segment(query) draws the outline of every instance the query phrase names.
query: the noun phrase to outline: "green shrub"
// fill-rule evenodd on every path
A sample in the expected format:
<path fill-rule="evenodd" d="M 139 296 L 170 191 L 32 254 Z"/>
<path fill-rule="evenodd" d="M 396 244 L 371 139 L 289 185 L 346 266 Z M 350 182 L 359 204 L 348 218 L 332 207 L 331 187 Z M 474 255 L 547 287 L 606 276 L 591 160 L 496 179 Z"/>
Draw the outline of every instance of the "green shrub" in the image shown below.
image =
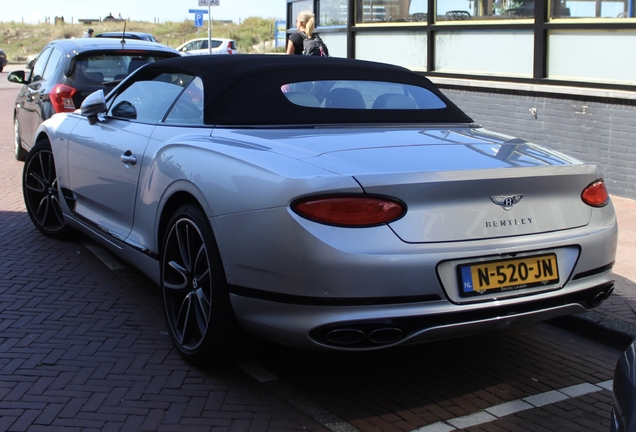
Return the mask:
<path fill-rule="evenodd" d="M 124 22 L 119 21 L 110 22 L 98 22 L 88 25 L 77 23 L 60 23 L 56 25 L 52 23 L 30 24 L 15 22 L 0 22 L 0 48 L 4 50 L 9 61 L 21 62 L 29 55 L 39 53 L 46 44 L 52 40 L 58 39 L 81 38 L 89 25 L 97 33 L 109 31 L 124 31 Z M 273 45 L 275 20 L 252 17 L 245 20 L 240 24 L 212 21 L 212 37 L 218 37 L 235 39 L 240 53 L 261 52 L 274 52 Z M 182 22 L 153 23 L 136 21 L 126 21 L 126 30 L 150 33 L 161 43 L 175 48 L 188 40 L 200 37 L 207 37 L 207 21 L 203 22 L 205 27 L 197 28 L 192 20 L 186 20 Z"/>

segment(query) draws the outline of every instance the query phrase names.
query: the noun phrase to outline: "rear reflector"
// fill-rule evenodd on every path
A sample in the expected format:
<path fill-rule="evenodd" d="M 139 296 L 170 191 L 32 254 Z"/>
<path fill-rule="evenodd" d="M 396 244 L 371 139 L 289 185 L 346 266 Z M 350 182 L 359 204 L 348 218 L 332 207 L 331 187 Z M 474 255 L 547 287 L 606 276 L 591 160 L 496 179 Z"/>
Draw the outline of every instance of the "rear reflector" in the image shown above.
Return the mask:
<path fill-rule="evenodd" d="M 593 207 L 602 207 L 608 204 L 609 200 L 609 195 L 605 186 L 603 179 L 599 179 L 594 182 L 586 187 L 582 192 L 581 197 L 584 203 Z"/>
<path fill-rule="evenodd" d="M 373 197 L 362 195 L 337 195 L 335 196 L 328 196 L 305 198 L 294 203 L 291 208 L 301 216 L 313 221 L 325 224 L 346 227 L 367 227 L 376 226 L 394 221 L 403 216 L 406 210 L 405 205 L 395 200 L 382 197 Z"/>

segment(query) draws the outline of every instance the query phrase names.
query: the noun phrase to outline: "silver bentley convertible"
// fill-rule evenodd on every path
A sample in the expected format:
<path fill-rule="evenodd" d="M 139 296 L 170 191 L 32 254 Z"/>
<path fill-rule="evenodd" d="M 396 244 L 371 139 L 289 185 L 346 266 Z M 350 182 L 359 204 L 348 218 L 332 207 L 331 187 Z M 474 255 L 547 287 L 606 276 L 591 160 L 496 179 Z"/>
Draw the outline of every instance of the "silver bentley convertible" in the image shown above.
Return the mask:
<path fill-rule="evenodd" d="M 617 234 L 615 214 L 598 167 L 536 144 L 482 129 L 423 76 L 396 66 L 347 59 L 294 56 L 230 56 L 195 56 L 158 61 L 138 69 L 105 97 L 101 91 L 89 95 L 77 112 L 56 115 L 42 124 L 24 166 L 23 191 L 30 219 L 43 234 L 60 239 L 81 231 L 144 273 L 162 289 L 168 329 L 177 350 L 192 363 L 213 363 L 239 357 L 250 334 L 296 347 L 341 350 L 367 350 L 431 341 L 588 311 L 612 294 Z"/>

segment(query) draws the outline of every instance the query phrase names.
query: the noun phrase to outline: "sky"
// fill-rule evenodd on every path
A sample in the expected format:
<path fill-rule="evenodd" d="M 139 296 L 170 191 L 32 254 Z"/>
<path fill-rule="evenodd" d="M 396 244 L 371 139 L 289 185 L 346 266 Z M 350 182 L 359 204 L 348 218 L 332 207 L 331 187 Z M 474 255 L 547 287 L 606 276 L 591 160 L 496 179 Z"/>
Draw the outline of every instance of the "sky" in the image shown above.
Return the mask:
<path fill-rule="evenodd" d="M 7 22 L 14 21 L 35 24 L 44 22 L 48 16 L 53 24 L 55 16 L 63 16 L 65 21 L 69 23 L 77 23 L 78 19 L 95 18 L 104 18 L 110 13 L 116 17 L 121 13 L 122 17 L 130 20 L 152 22 L 164 22 L 169 21 L 180 22 L 186 19 L 194 20 L 194 13 L 189 13 L 189 9 L 199 9 L 208 10 L 208 6 L 199 6 L 199 0 L 110 0 L 106 1 L 74 0 L 29 0 L 28 7 L 22 7 L 20 2 L 10 2 L 2 7 L 3 11 L 0 21 Z M 210 7 L 213 20 L 231 20 L 237 23 L 249 17 L 255 17 L 285 19 L 286 0 L 218 0 L 220 5 Z M 207 20 L 203 25 L 207 27 Z"/>

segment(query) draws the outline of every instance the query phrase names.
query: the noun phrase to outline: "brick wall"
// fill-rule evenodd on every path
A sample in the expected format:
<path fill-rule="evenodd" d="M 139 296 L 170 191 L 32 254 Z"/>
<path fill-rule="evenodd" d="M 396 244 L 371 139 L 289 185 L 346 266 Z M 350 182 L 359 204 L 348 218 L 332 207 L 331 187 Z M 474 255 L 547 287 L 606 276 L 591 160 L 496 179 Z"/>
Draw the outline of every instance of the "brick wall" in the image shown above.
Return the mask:
<path fill-rule="evenodd" d="M 636 100 L 572 95 L 544 94 L 534 92 L 438 85 L 443 92 L 478 123 L 489 129 L 512 135 L 553 148 L 580 159 L 599 165 L 610 192 L 615 195 L 636 199 Z"/>

